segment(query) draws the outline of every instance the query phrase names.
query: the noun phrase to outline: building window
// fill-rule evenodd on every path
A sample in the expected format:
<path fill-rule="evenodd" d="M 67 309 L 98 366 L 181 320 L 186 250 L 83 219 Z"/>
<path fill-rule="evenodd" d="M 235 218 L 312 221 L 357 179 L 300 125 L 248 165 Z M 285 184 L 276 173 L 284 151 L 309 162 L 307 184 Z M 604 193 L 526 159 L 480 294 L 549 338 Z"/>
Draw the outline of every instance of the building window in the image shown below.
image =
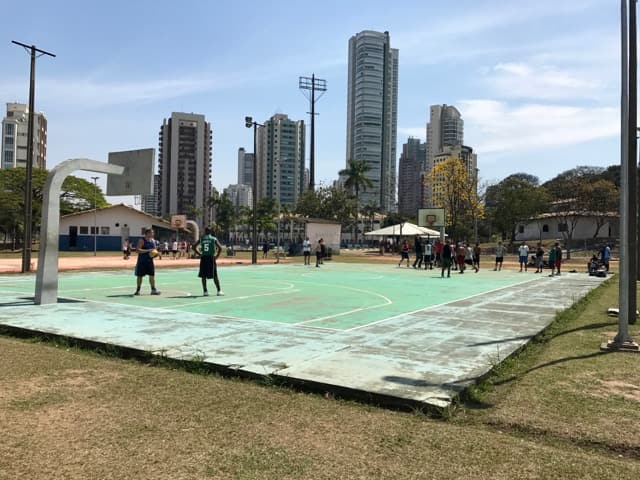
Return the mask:
<path fill-rule="evenodd" d="M 101 226 L 100 228 L 99 226 L 100 235 L 109 235 L 110 233 L 110 227 L 108 226 Z"/>
<path fill-rule="evenodd" d="M 549 231 L 549 226 L 546 224 L 545 224 L 542 226 L 542 230 L 544 233 L 548 233 Z"/>
<path fill-rule="evenodd" d="M 82 235 L 87 235 L 88 233 L 88 227 L 86 226 L 80 226 L 79 229 L 79 234 Z"/>
<path fill-rule="evenodd" d="M 15 125 L 12 123 L 7 123 L 5 128 L 5 132 L 7 136 L 12 136 L 14 135 L 14 131 Z"/>

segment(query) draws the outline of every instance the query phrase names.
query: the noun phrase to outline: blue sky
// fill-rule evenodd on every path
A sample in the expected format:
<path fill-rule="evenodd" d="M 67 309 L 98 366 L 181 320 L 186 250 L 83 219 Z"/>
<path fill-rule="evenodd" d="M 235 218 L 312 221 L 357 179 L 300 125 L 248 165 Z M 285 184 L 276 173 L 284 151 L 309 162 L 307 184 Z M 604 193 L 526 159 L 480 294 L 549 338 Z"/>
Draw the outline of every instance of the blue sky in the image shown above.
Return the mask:
<path fill-rule="evenodd" d="M 309 102 L 298 89 L 298 77 L 313 74 L 327 80 L 328 92 L 316 103 L 316 183 L 331 183 L 345 162 L 348 39 L 364 29 L 390 32 L 392 48 L 399 48 L 398 154 L 409 135 L 424 139 L 429 105 L 445 103 L 458 106 L 465 122 L 465 142 L 476 150 L 481 179 L 491 182 L 520 171 L 536 175 L 543 181 L 578 165 L 609 165 L 619 163 L 620 34 L 619 3 L 609 0 L 508 0 L 334 1 L 316 2 L 128 1 L 93 2 L 36 0 L 3 4 L 3 38 L 0 49 L 3 67 L 0 79 L 0 102 L 28 101 L 29 56 L 10 40 L 31 44 L 56 54 L 57 58 L 41 57 L 37 64 L 36 110 L 45 112 L 49 120 L 47 167 L 69 158 L 84 157 L 106 161 L 109 151 L 157 147 L 159 126 L 174 111 L 202 113 L 213 126 L 213 183 L 219 190 L 237 181 L 237 149 L 242 146 L 252 151 L 252 131 L 244 127 L 245 114 L 261 122 L 277 112 L 308 121 Z"/>

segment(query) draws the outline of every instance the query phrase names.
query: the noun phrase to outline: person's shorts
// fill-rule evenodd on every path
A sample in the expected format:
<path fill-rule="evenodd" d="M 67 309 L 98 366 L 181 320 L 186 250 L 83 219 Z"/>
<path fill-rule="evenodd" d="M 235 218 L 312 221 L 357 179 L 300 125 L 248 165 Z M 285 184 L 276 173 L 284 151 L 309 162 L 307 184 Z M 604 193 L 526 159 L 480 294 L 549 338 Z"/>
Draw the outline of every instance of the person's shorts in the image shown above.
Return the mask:
<path fill-rule="evenodd" d="M 452 259 L 450 258 L 443 258 L 442 260 L 442 264 L 444 268 L 446 268 L 451 267 L 452 263 Z"/>
<path fill-rule="evenodd" d="M 465 263 L 468 265 L 473 265 L 473 260 L 471 259 L 465 259 Z"/>
<path fill-rule="evenodd" d="M 561 266 L 561 261 L 560 259 L 556 259 L 555 262 L 555 267 L 558 268 Z"/>
<path fill-rule="evenodd" d="M 401 252 L 401 259 L 406 259 L 408 260 L 409 259 L 409 255 L 408 252 Z"/>
<path fill-rule="evenodd" d="M 526 265 L 527 261 L 527 257 L 526 255 L 524 256 L 519 256 L 519 262 L 521 263 L 525 263 Z"/>
<path fill-rule="evenodd" d="M 153 261 L 139 261 L 136 265 L 134 272 L 137 277 L 143 277 L 147 275 L 151 276 L 155 276 L 155 269 Z"/>
<path fill-rule="evenodd" d="M 496 257 L 496 263 L 502 263 L 503 261 L 503 257 Z"/>
<path fill-rule="evenodd" d="M 214 274 L 216 269 L 215 261 L 213 256 L 202 256 L 200 259 L 200 263 L 198 277 L 211 279 L 214 278 Z"/>

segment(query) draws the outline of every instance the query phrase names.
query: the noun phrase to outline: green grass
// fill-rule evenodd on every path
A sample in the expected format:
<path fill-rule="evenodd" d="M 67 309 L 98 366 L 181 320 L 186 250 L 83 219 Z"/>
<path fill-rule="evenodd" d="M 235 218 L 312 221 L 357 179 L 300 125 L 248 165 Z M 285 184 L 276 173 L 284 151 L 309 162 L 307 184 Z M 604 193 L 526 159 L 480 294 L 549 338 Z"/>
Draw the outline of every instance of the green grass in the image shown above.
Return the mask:
<path fill-rule="evenodd" d="M 174 362 L 144 363 L 107 356 L 74 347 L 72 343 L 0 337 L 0 426 L 0 479 L 124 478 L 149 479 L 525 479 L 632 479 L 640 475 L 639 354 L 599 353 L 600 343 L 608 332 L 616 332 L 616 321 L 606 316 L 606 308 L 617 304 L 616 280 L 606 283 L 573 308 L 559 316 L 558 321 L 514 357 L 497 366 L 496 371 L 445 419 L 432 419 L 418 413 L 399 412 L 294 391 L 269 383 L 223 378 L 199 368 L 182 368 Z M 633 336 L 640 337 L 640 328 L 632 327 Z"/>

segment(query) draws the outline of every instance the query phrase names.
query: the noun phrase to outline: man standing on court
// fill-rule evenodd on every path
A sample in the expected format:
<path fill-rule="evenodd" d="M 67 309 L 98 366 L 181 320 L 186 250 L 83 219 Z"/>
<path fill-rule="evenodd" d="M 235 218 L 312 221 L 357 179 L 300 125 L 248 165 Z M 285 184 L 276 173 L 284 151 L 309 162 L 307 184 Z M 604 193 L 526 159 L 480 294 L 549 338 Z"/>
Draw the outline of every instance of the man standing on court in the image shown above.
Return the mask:
<path fill-rule="evenodd" d="M 203 296 L 209 296 L 207 285 L 207 279 L 213 279 L 215 285 L 217 290 L 217 296 L 223 296 L 224 294 L 221 290 L 217 272 L 217 268 L 216 259 L 221 255 L 222 247 L 217 238 L 211 235 L 211 229 L 206 227 L 204 236 L 197 240 L 193 248 L 200 256 L 200 263 L 198 275 L 201 279 L 203 291 Z"/>
<path fill-rule="evenodd" d="M 523 270 L 523 266 L 525 272 L 527 271 L 528 261 L 529 247 L 523 240 L 518 250 L 519 252 L 519 260 L 520 270 L 518 271 L 522 272 Z"/>
<path fill-rule="evenodd" d="M 502 243 L 502 241 L 499 241 L 495 251 L 495 264 L 494 271 L 498 271 L 501 270 L 503 262 L 505 252 L 505 248 Z"/>
<path fill-rule="evenodd" d="M 452 259 L 454 255 L 452 246 L 450 244 L 449 240 L 447 240 L 442 249 L 441 260 L 441 277 L 444 277 L 445 270 L 447 270 L 447 277 L 450 277 L 450 273 L 451 269 Z"/>
<path fill-rule="evenodd" d="M 311 245 L 308 237 L 306 237 L 302 245 L 303 249 L 304 261 L 304 265 L 310 265 L 310 259 Z"/>
<path fill-rule="evenodd" d="M 149 276 L 149 283 L 151 287 L 151 295 L 159 295 L 160 293 L 155 286 L 155 269 L 153 259 L 150 253 L 152 250 L 155 251 L 156 245 L 154 239 L 153 240 L 154 233 L 152 229 L 145 229 L 144 237 L 138 240 L 136 250 L 138 254 L 135 270 L 135 274 L 137 278 L 137 285 L 134 295 L 139 295 L 143 277 L 147 275 Z"/>

